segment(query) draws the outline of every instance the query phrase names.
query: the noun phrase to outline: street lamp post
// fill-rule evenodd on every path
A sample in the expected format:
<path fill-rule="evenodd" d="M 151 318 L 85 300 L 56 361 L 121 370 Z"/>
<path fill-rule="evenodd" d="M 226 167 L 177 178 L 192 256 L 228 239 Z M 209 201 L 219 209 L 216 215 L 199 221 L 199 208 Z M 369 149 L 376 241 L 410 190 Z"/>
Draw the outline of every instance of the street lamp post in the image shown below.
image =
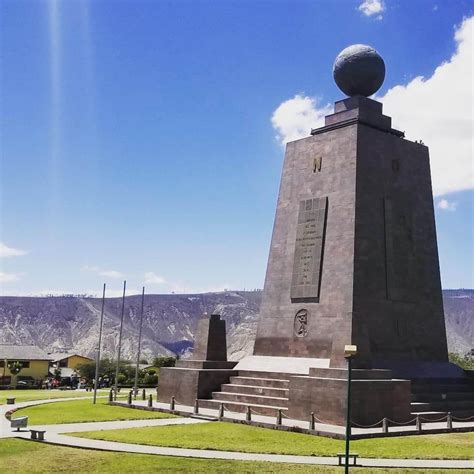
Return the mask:
<path fill-rule="evenodd" d="M 124 281 L 123 288 L 123 292 L 121 312 L 121 319 L 119 335 L 118 348 L 117 361 L 115 377 L 115 382 L 114 386 L 115 394 L 119 393 L 118 392 L 118 382 L 119 368 L 121 353 L 121 348 L 123 328 L 124 316 L 125 297 L 126 287 L 126 281 Z"/>
<path fill-rule="evenodd" d="M 99 333 L 98 348 L 97 355 L 95 372 L 94 387 L 93 404 L 96 404 L 97 390 L 98 386 L 99 370 L 100 361 L 101 347 L 102 336 L 103 322 L 104 313 L 105 297 L 106 284 L 104 282 L 103 288 L 102 303 L 100 320 L 99 327 Z"/>
<path fill-rule="evenodd" d="M 348 363 L 347 391 L 347 398 L 346 419 L 345 442 L 345 474 L 349 474 L 349 460 L 350 448 L 351 426 L 351 381 L 352 359 L 357 353 L 357 346 L 353 345 L 346 345 L 344 349 L 344 356 Z"/>
<path fill-rule="evenodd" d="M 142 329 L 143 319 L 144 307 L 145 287 L 143 287 L 142 292 L 141 307 L 140 318 L 139 329 L 138 346 L 136 366 L 135 372 L 134 389 L 134 395 L 136 399 L 136 397 L 138 390 L 138 375 L 140 359 L 141 345 Z"/>

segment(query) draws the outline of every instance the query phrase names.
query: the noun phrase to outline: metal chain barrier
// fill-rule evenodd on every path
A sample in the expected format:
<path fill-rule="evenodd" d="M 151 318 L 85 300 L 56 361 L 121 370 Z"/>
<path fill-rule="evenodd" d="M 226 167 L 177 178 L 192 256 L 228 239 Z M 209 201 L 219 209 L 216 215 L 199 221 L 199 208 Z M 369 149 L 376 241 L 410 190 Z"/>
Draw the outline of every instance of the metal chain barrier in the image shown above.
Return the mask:
<path fill-rule="evenodd" d="M 351 423 L 351 427 L 352 426 L 360 428 L 371 428 L 376 427 L 384 422 L 381 420 L 371 425 L 360 425 L 352 421 Z"/>
<path fill-rule="evenodd" d="M 465 418 L 461 418 L 452 416 L 452 419 L 455 421 L 465 421 L 474 420 L 474 416 L 469 417 Z"/>
<path fill-rule="evenodd" d="M 447 420 L 448 416 L 446 415 L 442 417 L 437 419 L 428 419 L 424 418 L 421 416 L 419 417 L 421 421 L 428 422 L 438 422 L 442 421 Z"/>

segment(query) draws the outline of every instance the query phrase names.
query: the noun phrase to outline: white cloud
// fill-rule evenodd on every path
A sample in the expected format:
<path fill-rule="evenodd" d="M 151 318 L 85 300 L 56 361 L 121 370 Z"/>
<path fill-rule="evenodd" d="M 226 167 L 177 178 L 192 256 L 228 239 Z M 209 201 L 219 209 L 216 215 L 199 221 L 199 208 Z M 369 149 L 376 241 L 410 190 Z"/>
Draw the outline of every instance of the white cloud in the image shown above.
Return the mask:
<path fill-rule="evenodd" d="M 226 283 L 217 285 L 213 285 L 204 287 L 197 287 L 183 283 L 177 283 L 169 287 L 169 292 L 177 294 L 192 294 L 213 293 L 217 293 L 232 290 L 236 286 Z"/>
<path fill-rule="evenodd" d="M 460 27 L 456 29 L 454 37 L 457 44 L 456 50 L 452 57 L 438 66 L 430 78 L 417 77 L 405 85 L 400 85 L 391 89 L 382 97 L 375 98 L 384 103 L 384 113 L 393 117 L 393 127 L 406 131 L 407 138 L 413 140 L 422 140 L 430 149 L 431 171 L 434 196 L 440 196 L 450 193 L 474 188 L 473 143 L 473 74 L 472 69 L 474 22 L 474 16 L 464 20 Z M 314 98 L 297 95 L 293 98 L 284 102 L 274 111 L 271 121 L 282 143 L 309 135 L 309 129 L 323 125 L 323 116 L 332 112 L 332 108 L 326 106 L 319 108 Z"/>
<path fill-rule="evenodd" d="M 411 139 L 421 139 L 430 147 L 431 169 L 434 194 L 438 196 L 453 192 L 474 188 L 473 145 L 473 59 L 474 16 L 465 20 L 455 32 L 456 50 L 451 58 L 437 67 L 430 78 L 417 77 L 405 86 L 397 86 L 391 89 L 383 97 L 376 99 L 384 102 L 384 112 L 393 117 L 395 127 L 406 131 L 407 137 Z"/>
<path fill-rule="evenodd" d="M 145 279 L 145 283 L 150 284 L 162 284 L 166 283 L 166 280 L 162 277 L 158 275 L 157 275 L 153 272 L 148 272 L 144 274 Z"/>
<path fill-rule="evenodd" d="M 99 275 L 102 276 L 110 278 L 118 279 L 119 278 L 123 278 L 124 276 L 121 272 L 114 270 L 103 270 L 98 272 Z"/>
<path fill-rule="evenodd" d="M 0 272 L 0 283 L 8 283 L 18 281 L 20 278 L 18 274 Z"/>
<path fill-rule="evenodd" d="M 442 210 L 451 211 L 455 211 L 457 207 L 457 203 L 455 202 L 447 201 L 449 200 L 442 198 L 437 204 L 437 208 Z"/>
<path fill-rule="evenodd" d="M 93 265 L 85 265 L 81 267 L 82 272 L 83 271 L 87 271 L 96 273 L 100 276 L 101 276 L 114 279 L 123 278 L 124 278 L 124 274 L 118 271 L 114 270 L 105 270 L 100 268 L 100 267 Z"/>
<path fill-rule="evenodd" d="M 0 258 L 6 258 L 25 255 L 27 253 L 26 251 L 9 247 L 5 244 L 1 242 L 0 243 Z"/>
<path fill-rule="evenodd" d="M 85 265 L 84 264 L 81 268 L 82 271 L 87 271 L 98 272 L 100 271 L 99 267 L 95 266 Z"/>
<path fill-rule="evenodd" d="M 382 14 L 385 10 L 384 3 L 380 0 L 366 0 L 358 6 L 358 10 L 364 14 L 365 16 L 370 17 L 376 15 L 375 19 L 382 20 Z"/>
<path fill-rule="evenodd" d="M 271 117 L 271 121 L 273 126 L 277 132 L 277 138 L 283 146 L 287 142 L 299 139 L 310 135 L 311 128 L 316 128 L 324 125 L 324 116 L 332 112 L 330 104 L 320 107 L 318 105 L 318 99 L 298 94 L 294 98 L 287 100 L 278 106 Z"/>

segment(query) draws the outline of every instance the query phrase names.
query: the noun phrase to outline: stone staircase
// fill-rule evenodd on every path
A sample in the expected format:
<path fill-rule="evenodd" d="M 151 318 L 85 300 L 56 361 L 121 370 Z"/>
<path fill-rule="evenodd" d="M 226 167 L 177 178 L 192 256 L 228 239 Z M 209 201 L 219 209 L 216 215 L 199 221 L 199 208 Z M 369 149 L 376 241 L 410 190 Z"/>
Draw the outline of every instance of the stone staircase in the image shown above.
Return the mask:
<path fill-rule="evenodd" d="M 412 380 L 412 399 L 411 406 L 413 417 L 418 415 L 426 419 L 435 420 L 444 417 L 449 411 L 454 417 L 461 418 L 465 418 L 474 416 L 474 378 L 469 378 L 442 378 L 416 379 Z"/>
<path fill-rule="evenodd" d="M 288 391 L 289 379 L 284 377 L 288 375 L 271 372 L 247 371 L 239 371 L 239 375 L 230 377 L 230 383 L 221 385 L 221 390 L 212 393 L 212 399 L 199 399 L 199 407 L 218 410 L 221 403 L 224 404 L 225 409 L 236 412 L 246 412 L 249 405 L 254 414 L 272 416 L 276 416 L 279 409 L 285 413 L 288 409 Z"/>
<path fill-rule="evenodd" d="M 276 416 L 280 408 L 284 414 L 288 409 L 288 394 L 289 380 L 288 375 L 275 372 L 239 371 L 238 376 L 231 376 L 229 383 L 222 384 L 220 391 L 214 391 L 210 399 L 199 399 L 199 407 L 218 410 L 222 402 L 226 410 L 244 413 L 249 405 L 254 414 L 270 416 Z M 413 417 L 419 415 L 425 420 L 436 420 L 446 416 L 449 411 L 454 417 L 463 418 L 474 416 L 474 378 L 428 378 L 412 380 L 412 390 L 411 413 Z"/>

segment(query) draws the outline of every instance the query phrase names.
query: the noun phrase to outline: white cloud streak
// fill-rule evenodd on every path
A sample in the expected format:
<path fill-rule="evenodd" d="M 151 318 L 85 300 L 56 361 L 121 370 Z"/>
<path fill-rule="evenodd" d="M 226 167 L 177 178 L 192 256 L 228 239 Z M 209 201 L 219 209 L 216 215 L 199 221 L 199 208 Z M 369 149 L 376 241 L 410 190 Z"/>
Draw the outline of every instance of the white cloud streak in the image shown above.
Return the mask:
<path fill-rule="evenodd" d="M 0 283 L 9 283 L 18 281 L 20 278 L 21 277 L 17 274 L 10 273 L 0 272 Z"/>
<path fill-rule="evenodd" d="M 448 201 L 448 200 L 443 198 L 439 202 L 438 200 L 437 207 L 438 209 L 448 211 L 456 211 L 457 207 L 457 203 L 455 202 Z"/>
<path fill-rule="evenodd" d="M 430 78 L 417 77 L 405 85 L 399 85 L 390 89 L 384 96 L 375 98 L 384 104 L 384 113 L 393 117 L 393 126 L 405 131 L 408 139 L 421 140 L 430 147 L 431 170 L 434 196 L 438 196 L 474 188 L 473 142 L 474 121 L 473 116 L 473 68 L 472 64 L 474 27 L 474 17 L 469 17 L 455 31 L 456 50 L 452 57 L 438 66 Z M 324 116 L 332 112 L 332 107 L 326 106 L 320 107 L 316 98 L 299 95 L 284 102 L 273 113 L 271 120 L 279 139 L 283 143 L 308 136 L 311 128 L 322 126 Z"/>
<path fill-rule="evenodd" d="M 382 14 L 385 10 L 385 4 L 380 0 L 366 0 L 358 6 L 358 10 L 363 14 L 368 17 L 372 17 L 372 16 L 376 15 L 375 19 L 382 20 Z"/>
<path fill-rule="evenodd" d="M 310 135 L 311 128 L 316 128 L 324 125 L 324 116 L 332 112 L 329 104 L 321 107 L 318 106 L 318 100 L 313 97 L 306 96 L 302 94 L 298 94 L 291 99 L 287 100 L 278 106 L 271 118 L 272 125 L 277 132 L 277 139 L 283 145 L 290 141 L 293 141 Z"/>
<path fill-rule="evenodd" d="M 474 118 L 473 113 L 473 51 L 474 17 L 465 19 L 455 33 L 456 50 L 451 58 L 437 67 L 430 78 L 417 77 L 404 86 L 397 86 L 391 89 L 382 97 L 378 98 L 384 105 L 385 113 L 393 117 L 394 126 L 406 131 L 407 137 L 411 139 L 421 139 L 430 147 L 431 169 L 434 194 L 438 196 L 453 192 L 474 188 L 473 143 Z"/>
<path fill-rule="evenodd" d="M 166 280 L 162 277 L 158 275 L 157 275 L 153 272 L 148 272 L 144 274 L 145 279 L 145 283 L 148 284 L 162 284 L 166 283 Z"/>
<path fill-rule="evenodd" d="M 99 275 L 104 277 L 116 279 L 123 278 L 124 276 L 121 272 L 114 270 L 105 270 L 97 272 Z"/>
<path fill-rule="evenodd" d="M 100 276 L 104 276 L 103 277 L 115 279 L 124 278 L 124 274 L 123 273 L 116 270 L 106 270 L 94 265 L 85 265 L 81 267 L 81 271 L 86 271 L 95 273 Z"/>
<path fill-rule="evenodd" d="M 24 250 L 17 249 L 12 247 L 8 247 L 5 243 L 0 242 L 0 258 L 7 258 L 26 255 L 24 254 L 28 253 Z"/>

